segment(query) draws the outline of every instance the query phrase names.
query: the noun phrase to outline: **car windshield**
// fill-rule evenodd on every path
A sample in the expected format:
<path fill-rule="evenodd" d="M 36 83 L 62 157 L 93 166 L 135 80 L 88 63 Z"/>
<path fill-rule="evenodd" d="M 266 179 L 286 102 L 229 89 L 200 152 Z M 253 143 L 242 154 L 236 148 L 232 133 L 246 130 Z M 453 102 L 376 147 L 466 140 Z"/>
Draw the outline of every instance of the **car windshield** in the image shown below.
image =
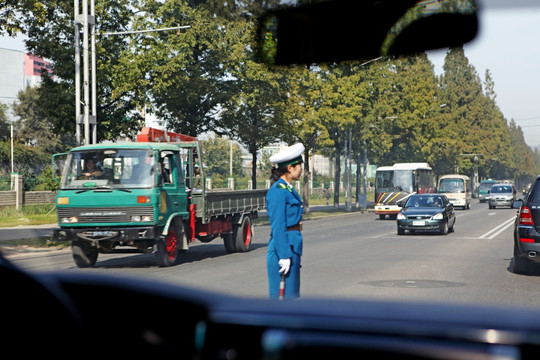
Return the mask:
<path fill-rule="evenodd" d="M 0 20 L 0 192 L 1 196 L 0 249 L 16 264 L 35 273 L 56 271 L 151 280 L 157 284 L 180 285 L 250 298 L 269 298 L 267 256 L 300 257 L 300 298 L 326 298 L 444 302 L 540 308 L 540 276 L 520 276 L 512 271 L 515 212 L 508 204 L 491 210 L 487 194 L 478 199 L 482 179 L 513 184 L 490 188 L 492 194 L 517 192 L 516 201 L 540 173 L 540 6 L 515 1 L 480 0 L 478 8 L 479 32 L 472 42 L 402 55 L 385 55 L 321 63 L 298 63 L 272 67 L 260 60 L 261 35 L 258 20 L 265 10 L 313 1 L 227 1 L 223 0 L 95 1 L 96 16 L 74 15 L 73 1 L 7 2 L 37 9 L 19 8 L 20 21 L 10 27 Z M 457 216 L 455 231 L 397 235 L 396 226 L 402 207 L 413 208 L 416 203 L 432 208 L 451 203 Z M 301 218 L 280 211 L 280 235 L 269 217 L 267 193 L 278 184 L 286 205 L 303 211 Z M 400 31 L 395 26 L 383 34 L 372 32 L 332 39 L 353 49 Z M 329 25 L 317 22 L 318 35 L 292 47 L 307 52 L 321 47 Z M 304 151 L 292 160 L 273 162 L 274 155 L 299 142 Z M 377 169 L 400 164 L 424 164 L 411 170 L 393 170 L 377 178 Z M 289 242 L 284 253 L 275 255 L 269 240 L 278 235 Z M 468 176 L 466 192 L 462 181 L 443 181 L 438 195 L 437 180 L 452 173 Z M 95 306 L 105 311 L 122 310 L 112 299 L 101 299 Z M 411 38 L 423 39 L 441 29 L 420 28 Z M 358 25 L 360 14 L 343 18 Z M 424 1 L 424 8 L 436 7 L 438 1 Z M 22 29 L 14 41 L 8 33 Z M 427 226 L 430 219 L 413 219 Z M 386 23 L 374 16 L 373 25 Z M 401 2 L 372 0 L 373 4 Z M 459 22 L 449 33 L 459 33 Z M 85 23 L 97 25 L 85 32 Z"/>
<path fill-rule="evenodd" d="M 442 207 L 443 202 L 441 198 L 440 197 L 428 196 L 411 196 L 408 200 L 405 205 L 406 208 L 425 207 L 437 208 Z"/>
<path fill-rule="evenodd" d="M 502 186 L 496 185 L 498 186 L 493 186 L 491 189 L 491 193 L 495 194 L 498 193 L 512 193 L 512 187 L 510 186 Z"/>

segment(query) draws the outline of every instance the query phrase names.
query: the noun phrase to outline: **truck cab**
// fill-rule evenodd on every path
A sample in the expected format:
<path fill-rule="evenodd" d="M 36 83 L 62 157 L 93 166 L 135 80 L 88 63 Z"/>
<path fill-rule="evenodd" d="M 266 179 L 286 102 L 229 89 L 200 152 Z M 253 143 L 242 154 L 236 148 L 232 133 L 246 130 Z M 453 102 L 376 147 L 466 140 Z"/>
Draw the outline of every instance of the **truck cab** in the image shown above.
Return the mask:
<path fill-rule="evenodd" d="M 112 143 L 77 147 L 66 154 L 57 199 L 57 210 L 60 229 L 55 232 L 56 238 L 73 241 L 74 257 L 77 264 L 82 267 L 93 265 L 98 252 L 112 252 L 120 246 L 133 246 L 139 252 L 154 252 L 159 239 L 164 233 L 166 239 L 170 229 L 174 229 L 176 242 L 180 241 L 181 222 L 188 218 L 188 197 L 184 171 L 181 160 L 179 146 L 163 143 Z M 167 247 L 172 248 L 165 242 L 161 256 L 167 257 Z M 161 259 L 160 263 L 168 261 Z"/>

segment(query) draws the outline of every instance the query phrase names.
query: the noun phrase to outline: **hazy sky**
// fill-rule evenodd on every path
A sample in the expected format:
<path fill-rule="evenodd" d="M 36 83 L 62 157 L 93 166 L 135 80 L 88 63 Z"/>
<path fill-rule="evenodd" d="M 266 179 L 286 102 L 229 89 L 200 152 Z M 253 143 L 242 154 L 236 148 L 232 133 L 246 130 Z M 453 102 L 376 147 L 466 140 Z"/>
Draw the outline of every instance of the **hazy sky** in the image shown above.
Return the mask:
<path fill-rule="evenodd" d="M 540 145 L 540 8 L 527 7 L 517 10 L 506 8 L 486 9 L 480 14 L 480 32 L 478 38 L 465 46 L 465 53 L 483 81 L 486 69 L 490 70 L 494 82 L 497 95 L 496 101 L 507 120 L 514 119 L 519 126 L 523 128 L 526 143 L 531 146 Z M 5 48 L 24 51 L 24 46 L 21 40 L 0 37 L 0 48 Z M 436 72 L 440 74 L 446 50 L 435 52 L 429 52 L 429 57 L 434 62 Z"/>
<path fill-rule="evenodd" d="M 495 90 L 497 95 L 496 102 L 508 121 L 514 119 L 518 125 L 522 127 L 526 143 L 531 146 L 540 145 L 540 18 L 540 8 L 526 8 L 519 10 L 503 9 L 485 10 L 480 17 L 480 34 L 475 40 L 464 47 L 466 56 L 477 71 L 483 81 L 488 68 L 495 84 Z M 442 72 L 441 68 L 444 61 L 445 51 L 427 53 L 434 64 L 437 73 Z"/>

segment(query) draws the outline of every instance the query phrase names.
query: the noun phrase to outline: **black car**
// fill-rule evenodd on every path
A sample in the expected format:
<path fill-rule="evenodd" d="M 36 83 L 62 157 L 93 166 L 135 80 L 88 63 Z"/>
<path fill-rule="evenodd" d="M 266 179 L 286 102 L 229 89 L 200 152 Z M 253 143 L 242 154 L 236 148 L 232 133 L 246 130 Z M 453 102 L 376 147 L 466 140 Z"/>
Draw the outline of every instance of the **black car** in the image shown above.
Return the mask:
<path fill-rule="evenodd" d="M 456 217 L 454 208 L 445 195 L 437 194 L 416 194 L 411 196 L 407 199 L 406 203 L 402 204 L 402 209 L 397 216 L 397 231 L 398 235 L 403 235 L 406 229 L 411 233 L 422 230 L 438 231 L 445 236 L 449 231 L 453 232 L 455 228 Z"/>
<path fill-rule="evenodd" d="M 540 175 L 530 188 L 530 190 L 526 198 L 514 202 L 513 207 L 520 209 L 515 221 L 514 232 L 514 245 L 513 268 L 514 272 L 523 274 L 531 272 L 536 268 L 540 269 L 540 260 Z"/>

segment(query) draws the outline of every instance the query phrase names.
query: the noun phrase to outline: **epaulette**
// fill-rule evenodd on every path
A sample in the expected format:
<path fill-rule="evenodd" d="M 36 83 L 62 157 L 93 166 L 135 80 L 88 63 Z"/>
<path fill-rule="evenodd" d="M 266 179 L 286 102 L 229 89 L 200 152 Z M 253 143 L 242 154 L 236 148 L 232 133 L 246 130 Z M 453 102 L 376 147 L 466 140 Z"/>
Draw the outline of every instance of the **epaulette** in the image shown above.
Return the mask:
<path fill-rule="evenodd" d="M 280 189 L 288 189 L 290 192 L 291 190 L 286 184 L 280 183 L 278 185 L 277 183 L 277 188 Z"/>

